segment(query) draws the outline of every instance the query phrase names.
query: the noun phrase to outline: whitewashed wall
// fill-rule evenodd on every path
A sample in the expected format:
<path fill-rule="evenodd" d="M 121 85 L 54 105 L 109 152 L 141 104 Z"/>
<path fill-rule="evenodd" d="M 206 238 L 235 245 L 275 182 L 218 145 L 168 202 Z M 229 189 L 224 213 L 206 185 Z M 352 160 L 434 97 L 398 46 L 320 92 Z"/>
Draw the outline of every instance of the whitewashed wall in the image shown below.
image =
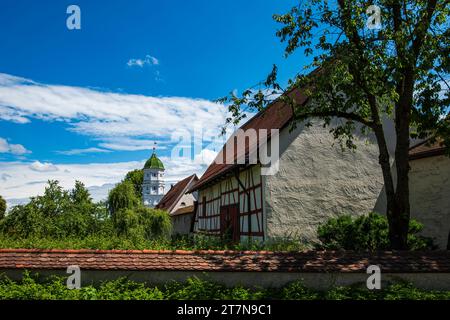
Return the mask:
<path fill-rule="evenodd" d="M 278 174 L 263 177 L 264 205 L 268 238 L 287 237 L 301 238 L 307 241 L 315 241 L 317 227 L 332 217 L 342 214 L 362 215 L 372 211 L 383 188 L 382 172 L 378 162 L 378 148 L 375 143 L 367 141 L 367 137 L 361 137 L 357 142 L 357 151 L 346 150 L 342 151 L 340 147 L 329 132 L 329 128 L 324 128 L 320 125 L 314 125 L 309 128 L 299 127 L 289 134 L 288 127 L 280 132 L 280 166 Z"/>
<path fill-rule="evenodd" d="M 194 203 L 195 199 L 193 194 L 191 193 L 185 193 L 177 202 L 171 212 L 172 213 L 176 211 L 181 208 L 188 206 L 194 205 Z M 184 205 L 181 204 L 184 203 Z"/>
<path fill-rule="evenodd" d="M 442 249 L 446 249 L 450 230 L 450 158 L 443 156 L 434 156 L 410 161 L 411 170 L 410 173 L 410 194 L 411 216 L 424 224 L 423 235 L 433 237 L 436 244 Z"/>

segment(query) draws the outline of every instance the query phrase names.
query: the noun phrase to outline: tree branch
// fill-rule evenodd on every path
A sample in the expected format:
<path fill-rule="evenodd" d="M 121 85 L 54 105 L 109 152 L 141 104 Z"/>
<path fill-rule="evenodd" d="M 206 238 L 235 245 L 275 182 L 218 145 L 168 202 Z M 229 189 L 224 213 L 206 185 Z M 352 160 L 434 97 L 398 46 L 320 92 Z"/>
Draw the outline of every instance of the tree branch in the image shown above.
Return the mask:
<path fill-rule="evenodd" d="M 415 59 L 417 58 L 419 53 L 420 47 L 429 28 L 433 14 L 436 8 L 437 0 L 428 0 L 427 7 L 424 12 L 421 19 L 418 23 L 413 33 L 416 35 L 413 41 L 412 49 L 413 49 Z"/>

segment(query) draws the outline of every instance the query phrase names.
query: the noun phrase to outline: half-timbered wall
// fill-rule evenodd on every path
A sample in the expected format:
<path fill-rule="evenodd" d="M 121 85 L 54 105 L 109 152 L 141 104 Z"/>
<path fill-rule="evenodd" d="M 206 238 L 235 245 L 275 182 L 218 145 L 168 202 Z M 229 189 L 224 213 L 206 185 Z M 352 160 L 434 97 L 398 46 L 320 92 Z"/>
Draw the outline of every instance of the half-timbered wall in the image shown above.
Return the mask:
<path fill-rule="evenodd" d="M 254 240 L 264 240 L 264 218 L 262 204 L 262 188 L 260 170 L 259 164 L 239 172 L 239 179 L 246 189 L 239 184 L 235 176 L 228 176 L 220 180 L 214 184 L 203 189 L 199 190 L 198 204 L 194 231 L 198 233 L 203 233 L 211 235 L 221 235 L 221 208 L 230 205 L 236 205 L 239 209 L 238 213 L 239 237 L 241 241 L 248 239 L 249 235 Z"/>

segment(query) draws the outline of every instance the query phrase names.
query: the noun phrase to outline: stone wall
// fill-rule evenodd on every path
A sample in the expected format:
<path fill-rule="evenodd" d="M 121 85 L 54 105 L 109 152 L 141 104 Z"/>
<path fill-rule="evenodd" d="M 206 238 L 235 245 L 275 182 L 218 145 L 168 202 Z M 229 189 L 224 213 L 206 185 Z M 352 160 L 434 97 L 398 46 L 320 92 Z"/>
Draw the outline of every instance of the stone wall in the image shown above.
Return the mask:
<path fill-rule="evenodd" d="M 433 237 L 436 244 L 442 249 L 446 249 L 450 230 L 450 158 L 443 156 L 434 156 L 410 161 L 411 170 L 410 173 L 410 195 L 411 217 L 416 219 L 424 225 L 423 235 Z"/>
<path fill-rule="evenodd" d="M 309 242 L 317 240 L 316 235 L 317 227 L 332 217 L 342 214 L 362 215 L 372 211 L 383 190 L 382 172 L 378 162 L 378 153 L 377 144 L 365 137 L 359 137 L 356 142 L 357 146 L 356 151 L 341 148 L 329 132 L 329 128 L 324 128 L 320 125 L 314 125 L 309 128 L 299 127 L 290 133 L 288 127 L 280 132 L 280 164 L 278 173 L 272 176 L 263 176 L 264 206 L 264 211 L 266 219 L 267 233 L 268 238 L 287 237 L 301 238 Z"/>

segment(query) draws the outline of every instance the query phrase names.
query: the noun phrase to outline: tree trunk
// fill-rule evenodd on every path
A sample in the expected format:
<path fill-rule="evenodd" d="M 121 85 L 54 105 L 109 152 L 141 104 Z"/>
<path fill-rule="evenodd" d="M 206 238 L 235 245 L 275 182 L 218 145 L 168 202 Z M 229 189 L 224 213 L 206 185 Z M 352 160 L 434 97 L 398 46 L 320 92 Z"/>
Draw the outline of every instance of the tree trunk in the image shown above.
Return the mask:
<path fill-rule="evenodd" d="M 391 245 L 393 249 L 404 250 L 408 249 L 407 238 L 409 226 L 410 215 L 409 192 L 409 179 L 408 175 L 409 171 L 409 161 L 408 157 L 409 145 L 409 125 L 405 128 L 405 124 L 402 123 L 397 134 L 397 142 L 395 154 L 395 158 L 397 177 L 397 184 L 395 194 L 394 213 L 390 222 L 389 220 L 389 233 Z"/>
<path fill-rule="evenodd" d="M 413 101 L 413 96 L 414 80 L 413 71 L 411 67 L 405 68 L 404 79 L 398 86 L 397 91 L 400 97 L 398 102 L 395 106 L 395 119 L 396 141 L 395 159 L 397 178 L 397 183 L 395 192 L 394 207 L 392 218 L 389 222 L 389 235 L 392 248 L 400 250 L 408 250 L 407 238 L 408 234 L 410 217 L 409 190 L 409 146 L 410 114 Z"/>
<path fill-rule="evenodd" d="M 389 153 L 382 125 L 378 122 L 373 129 L 376 137 L 379 150 L 379 163 L 381 167 L 383 176 L 384 185 L 386 196 L 386 214 L 389 226 L 389 236 L 391 243 L 391 247 L 393 248 L 396 246 L 392 240 L 394 238 L 390 235 L 394 235 L 397 229 L 394 226 L 396 208 L 395 191 L 393 179 L 391 170 Z"/>

